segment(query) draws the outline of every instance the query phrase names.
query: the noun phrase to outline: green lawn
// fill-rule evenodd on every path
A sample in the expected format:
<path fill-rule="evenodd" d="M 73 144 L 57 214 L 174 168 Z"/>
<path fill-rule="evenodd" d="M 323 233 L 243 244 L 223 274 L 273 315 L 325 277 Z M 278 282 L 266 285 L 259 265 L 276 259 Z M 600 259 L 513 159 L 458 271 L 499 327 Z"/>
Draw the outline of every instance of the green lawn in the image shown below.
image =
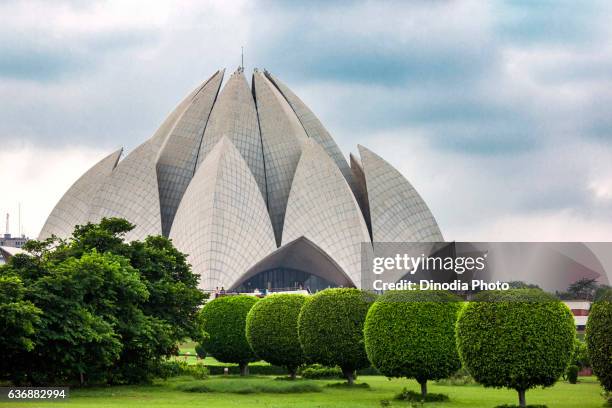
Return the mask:
<path fill-rule="evenodd" d="M 381 376 L 361 376 L 358 382 L 365 382 L 370 385 L 370 389 L 362 388 L 351 389 L 326 387 L 326 385 L 339 382 L 332 380 L 307 381 L 319 385 L 323 391 L 292 394 L 277 394 L 261 393 L 255 394 L 197 393 L 181 391 L 178 387 L 194 383 L 194 379 L 183 377 L 158 382 L 150 386 L 130 386 L 78 389 L 71 390 L 69 401 L 50 404 L 29 402 L 13 403 L 0 403 L 0 407 L 136 407 L 140 408 L 171 407 L 291 407 L 381 407 L 381 400 L 391 400 L 391 406 L 410 407 L 410 403 L 393 400 L 394 395 L 405 387 L 416 391 L 420 388 L 415 381 L 400 379 L 389 380 Z M 530 390 L 527 394 L 527 402 L 533 404 L 546 404 L 551 408 L 602 408 L 603 400 L 600 396 L 600 388 L 594 378 L 581 378 L 580 383 L 575 385 L 560 381 L 554 388 Z M 470 408 L 489 408 L 506 403 L 516 403 L 516 393 L 508 390 L 485 389 L 479 386 L 443 386 L 431 384 L 430 392 L 447 394 L 451 399 L 447 403 L 427 403 L 425 407 Z M 244 381 L 258 381 L 264 386 L 278 384 L 274 377 L 252 377 Z M 215 376 L 201 382 L 212 381 L 218 384 L 222 381 L 234 382 L 243 381 L 238 377 Z"/>
<path fill-rule="evenodd" d="M 196 342 L 186 342 L 179 345 L 179 350 L 180 356 L 175 357 L 175 359 L 187 361 L 190 364 L 196 363 L 198 361 L 196 352 L 195 351 Z M 207 357 L 203 360 L 200 361 L 207 366 L 221 366 L 225 367 L 234 366 L 239 366 L 236 364 L 231 364 L 218 362 L 217 360 L 212 357 Z M 249 364 L 250 366 L 257 365 L 268 365 L 270 364 L 262 360 L 257 362 L 253 362 Z M 185 356 L 185 354 L 189 354 L 189 356 Z"/>

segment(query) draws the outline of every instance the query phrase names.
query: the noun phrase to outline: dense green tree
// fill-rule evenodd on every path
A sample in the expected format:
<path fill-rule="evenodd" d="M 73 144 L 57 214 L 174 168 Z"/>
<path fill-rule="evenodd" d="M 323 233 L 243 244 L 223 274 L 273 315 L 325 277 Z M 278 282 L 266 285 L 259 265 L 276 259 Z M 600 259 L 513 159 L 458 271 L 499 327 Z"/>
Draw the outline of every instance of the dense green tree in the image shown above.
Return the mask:
<path fill-rule="evenodd" d="M 583 369 L 591 366 L 591 365 L 588 353 L 588 348 L 586 343 L 576 338 L 574 342 L 574 349 L 572 354 L 571 365 L 576 365 L 579 369 Z"/>
<path fill-rule="evenodd" d="M 595 279 L 587 278 L 583 278 L 578 280 L 573 283 L 568 287 L 567 292 L 575 299 L 593 300 L 594 295 L 599 285 Z"/>
<path fill-rule="evenodd" d="M 512 289 L 541 289 L 538 285 L 534 284 L 530 284 L 523 281 L 509 281 L 511 282 L 507 282 L 511 290 Z"/>
<path fill-rule="evenodd" d="M 400 377 L 415 378 L 421 386 L 421 393 L 424 398 L 427 394 L 427 381 L 447 378 L 461 367 L 455 344 L 455 329 L 458 313 L 461 307 L 460 299 L 450 293 L 439 291 L 389 291 L 377 299 L 368 312 L 364 326 L 365 346 L 369 360 L 381 373 L 389 377 Z"/>
<path fill-rule="evenodd" d="M 594 301 L 597 302 L 603 300 L 608 299 L 612 300 L 612 288 L 608 285 L 599 285 L 599 286 L 595 292 L 594 297 Z"/>
<path fill-rule="evenodd" d="M 256 361 L 257 357 L 251 348 L 246 337 L 246 321 L 249 311 L 258 300 L 256 297 L 247 295 L 237 295 L 219 297 L 207 303 L 200 312 L 199 316 L 203 331 L 207 334 L 203 339 L 202 344 L 205 350 L 216 359 L 222 362 L 239 364 L 241 375 L 248 375 L 248 362 Z"/>
<path fill-rule="evenodd" d="M 298 320 L 298 331 L 300 342 L 305 356 L 310 362 L 322 364 L 328 366 L 339 366 L 347 380 L 349 384 L 353 384 L 355 371 L 369 366 L 364 344 L 363 327 L 368 310 L 375 299 L 374 294 L 356 289 L 344 288 L 333 288 L 321 291 L 309 298 L 302 308 Z"/>
<path fill-rule="evenodd" d="M 591 365 L 595 374 L 604 388 L 608 392 L 612 392 L 612 294 L 609 294 L 593 304 L 590 311 L 586 329 L 586 338 Z"/>
<path fill-rule="evenodd" d="M 190 337 L 197 340 L 202 334 L 196 319 L 197 309 L 205 297 L 197 288 L 197 276 L 192 273 L 184 255 L 175 249 L 166 237 L 149 237 L 143 241 L 124 242 L 124 235 L 134 227 L 123 219 L 108 218 L 97 224 L 88 224 L 76 227 L 72 237 L 66 241 L 53 238 L 43 241 L 29 241 L 24 248 L 32 254 L 12 257 L 5 270 L 22 279 L 25 288 L 24 298 L 43 310 L 34 340 L 35 346 L 32 351 L 20 356 L 23 368 L 13 370 L 15 379 L 27 377 L 27 381 L 43 383 L 82 381 L 139 382 L 148 380 L 164 358 L 178 352 L 178 342 Z"/>
<path fill-rule="evenodd" d="M 246 324 L 246 337 L 251 347 L 258 357 L 274 365 L 287 367 L 291 378 L 295 378 L 298 367 L 303 364 L 305 360 L 298 337 L 298 317 L 301 309 L 306 299 L 304 295 L 290 294 L 279 294 L 266 297 L 255 304 L 248 313 Z"/>
<path fill-rule="evenodd" d="M 518 392 L 520 406 L 525 406 L 525 391 L 536 386 L 552 386 L 565 371 L 571 358 L 574 344 L 575 332 L 574 319 L 569 309 L 561 301 L 542 291 L 531 289 L 520 289 L 516 290 L 482 292 L 461 311 L 457 324 L 457 344 L 460 357 L 463 363 L 475 380 L 487 387 L 504 387 L 514 389 Z"/>
<path fill-rule="evenodd" d="M 22 354 L 29 352 L 34 348 L 35 330 L 40 321 L 41 310 L 31 302 L 24 299 L 25 289 L 19 277 L 8 275 L 8 268 L 0 267 L 0 350 L 2 350 L 2 358 L 0 358 L 0 379 L 9 379 L 9 373 L 22 364 L 16 357 Z"/>

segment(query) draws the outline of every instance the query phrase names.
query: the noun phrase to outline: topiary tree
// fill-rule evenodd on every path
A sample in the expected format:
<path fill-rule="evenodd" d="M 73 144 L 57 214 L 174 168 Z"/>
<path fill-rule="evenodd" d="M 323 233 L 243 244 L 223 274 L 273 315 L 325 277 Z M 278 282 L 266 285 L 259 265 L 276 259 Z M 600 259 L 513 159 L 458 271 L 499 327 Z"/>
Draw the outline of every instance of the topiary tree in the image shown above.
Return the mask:
<path fill-rule="evenodd" d="M 568 307 L 551 295 L 539 290 L 527 289 L 482 292 L 461 311 L 457 324 L 457 344 L 460 358 L 475 380 L 487 387 L 504 387 L 514 389 L 518 392 L 520 406 L 525 407 L 525 390 L 538 386 L 552 386 L 565 371 L 571 358 L 574 344 L 575 332 L 574 319 Z"/>
<path fill-rule="evenodd" d="M 291 378 L 295 379 L 297 369 L 305 360 L 298 337 L 298 317 L 301 309 L 306 300 L 306 296 L 293 294 L 279 294 L 266 297 L 255 304 L 248 313 L 246 324 L 246 337 L 252 349 L 258 357 L 274 365 L 282 366 L 287 368 Z"/>
<path fill-rule="evenodd" d="M 243 376 L 248 374 L 248 363 L 258 360 L 250 346 L 245 336 L 246 317 L 252 306 L 258 301 L 257 297 L 246 295 L 220 297 L 208 302 L 202 309 L 199 316 L 202 328 L 208 335 L 204 337 L 202 344 L 205 350 L 220 362 L 240 364 L 240 372 Z"/>
<path fill-rule="evenodd" d="M 356 289 L 344 288 L 335 288 L 322 291 L 311 297 L 303 306 L 298 319 L 298 326 L 299 340 L 307 360 L 329 366 L 340 366 L 349 384 L 353 384 L 355 370 L 369 366 L 364 344 L 363 327 L 368 309 L 375 300 L 374 294 Z"/>
<path fill-rule="evenodd" d="M 608 392 L 612 392 L 612 293 L 593 304 L 590 311 L 586 329 L 586 336 L 588 351 L 592 368 L 604 389 Z"/>
<path fill-rule="evenodd" d="M 427 381 L 447 378 L 462 366 L 455 345 L 455 326 L 461 305 L 457 297 L 447 292 L 439 291 L 407 291 L 388 291 L 375 302 L 368 312 L 364 326 L 365 346 L 369 360 L 380 372 L 388 377 L 400 377 L 415 378 L 421 386 L 421 394 L 424 398 L 427 394 Z"/>

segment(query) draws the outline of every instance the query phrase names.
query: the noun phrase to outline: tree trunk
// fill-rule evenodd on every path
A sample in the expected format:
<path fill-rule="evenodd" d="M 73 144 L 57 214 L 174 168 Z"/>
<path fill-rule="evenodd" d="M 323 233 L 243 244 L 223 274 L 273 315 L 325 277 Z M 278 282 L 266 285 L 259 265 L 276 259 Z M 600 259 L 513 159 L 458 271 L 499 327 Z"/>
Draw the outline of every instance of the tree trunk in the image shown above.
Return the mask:
<path fill-rule="evenodd" d="M 240 375 L 243 376 L 248 376 L 249 372 L 248 365 L 248 363 L 240 363 L 239 365 L 240 371 Z"/>
<path fill-rule="evenodd" d="M 526 407 L 526 400 L 525 396 L 526 392 L 525 390 L 517 390 L 519 397 L 519 406 L 522 407 Z"/>
<path fill-rule="evenodd" d="M 347 380 L 349 386 L 354 384 L 354 370 L 350 369 L 342 368 L 343 375 L 344 375 Z"/>
<path fill-rule="evenodd" d="M 288 368 L 289 374 L 289 376 L 291 380 L 295 380 L 296 379 L 297 369 L 296 367 L 290 367 Z"/>
<path fill-rule="evenodd" d="M 421 395 L 423 398 L 427 396 L 427 380 L 423 380 L 425 381 L 419 382 L 419 383 L 421 387 Z"/>

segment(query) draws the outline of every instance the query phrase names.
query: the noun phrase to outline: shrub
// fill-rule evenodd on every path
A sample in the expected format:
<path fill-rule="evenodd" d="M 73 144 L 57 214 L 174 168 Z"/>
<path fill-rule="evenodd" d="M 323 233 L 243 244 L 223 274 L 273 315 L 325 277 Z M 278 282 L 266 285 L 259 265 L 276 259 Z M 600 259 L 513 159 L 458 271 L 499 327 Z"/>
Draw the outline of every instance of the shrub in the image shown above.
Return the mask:
<path fill-rule="evenodd" d="M 273 375 L 282 375 L 286 374 L 286 370 L 282 367 L 275 366 L 271 365 L 256 365 L 258 364 L 249 366 L 249 375 L 264 375 L 268 376 Z M 230 365 L 226 366 L 220 365 L 206 365 L 211 375 L 225 375 L 225 368 L 228 368 L 228 375 L 235 375 L 240 374 L 240 367 L 235 365 Z"/>
<path fill-rule="evenodd" d="M 455 326 L 461 305 L 458 298 L 449 293 L 441 291 L 407 291 L 388 291 L 375 302 L 368 312 L 364 326 L 365 346 L 369 360 L 380 372 L 388 377 L 400 377 L 415 378 L 421 386 L 422 397 L 427 396 L 427 381 L 440 379 L 448 377 L 459 369 L 461 365 L 456 349 L 455 334 Z"/>
<path fill-rule="evenodd" d="M 256 297 L 245 295 L 219 297 L 209 302 L 201 310 L 199 316 L 203 330 L 208 334 L 201 343 L 207 352 L 220 362 L 239 364 L 241 375 L 246 375 L 248 371 L 248 363 L 258 360 L 247 341 L 245 333 L 246 317 L 250 309 L 258 301 Z"/>
<path fill-rule="evenodd" d="M 404 389 L 400 394 L 396 395 L 395 399 L 398 400 L 413 402 L 441 402 L 448 401 L 449 397 L 443 394 L 439 394 L 431 393 L 424 395 L 420 393 L 410 390 Z"/>
<path fill-rule="evenodd" d="M 572 355 L 571 363 L 569 364 L 578 366 L 580 370 L 581 369 L 591 366 L 588 354 L 588 349 L 586 343 L 576 338 L 574 341 L 574 347 Z"/>
<path fill-rule="evenodd" d="M 324 290 L 311 297 L 303 306 L 298 319 L 298 327 L 299 339 L 307 360 L 329 366 L 339 366 L 350 385 L 353 383 L 355 370 L 367 367 L 369 363 L 364 347 L 363 326 L 368 309 L 375 299 L 374 294 L 355 289 L 343 288 L 333 288 Z"/>
<path fill-rule="evenodd" d="M 208 378 L 209 374 L 210 374 L 208 368 L 201 363 L 202 362 L 198 362 L 196 363 L 191 365 L 187 365 L 185 372 L 186 375 L 190 375 L 191 376 L 195 379 L 203 379 Z"/>
<path fill-rule="evenodd" d="M 339 378 L 343 378 L 342 370 L 338 367 L 328 367 L 318 364 L 314 364 L 305 367 L 300 371 L 301 377 L 309 379 L 318 379 Z"/>
<path fill-rule="evenodd" d="M 184 361 L 172 360 L 174 361 L 166 361 L 160 364 L 158 368 L 157 377 L 164 379 L 172 377 L 187 375 L 191 376 L 195 379 L 204 379 L 208 377 L 210 373 L 207 367 L 200 362 L 191 365 Z"/>
<path fill-rule="evenodd" d="M 276 381 L 272 379 L 250 378 L 212 378 L 205 381 L 200 381 L 181 384 L 177 386 L 178 389 L 186 392 L 203 393 L 207 393 L 211 392 L 218 393 L 247 394 L 257 394 L 262 393 L 279 394 L 300 393 L 321 392 L 321 387 L 317 384 L 311 381 Z"/>
<path fill-rule="evenodd" d="M 575 365 L 570 365 L 567 369 L 566 374 L 568 382 L 572 384 L 576 384 L 578 380 L 578 377 L 579 367 Z"/>
<path fill-rule="evenodd" d="M 457 386 L 462 386 L 474 384 L 475 382 L 473 378 L 467 370 L 463 367 L 454 373 L 449 377 L 444 379 L 436 380 L 436 384 L 440 385 Z"/>
<path fill-rule="evenodd" d="M 279 294 L 266 297 L 255 304 L 248 313 L 246 323 L 246 337 L 252 349 L 258 357 L 274 365 L 286 367 L 291 377 L 295 378 L 297 368 L 304 363 L 304 357 L 298 337 L 297 322 L 300 311 L 306 299 L 304 295 L 284 294 Z"/>
<path fill-rule="evenodd" d="M 207 353 L 204 347 L 201 343 L 199 343 L 195 345 L 195 351 L 199 359 L 205 359 L 207 355 Z"/>
<path fill-rule="evenodd" d="M 564 372 L 571 358 L 575 333 L 574 319 L 569 309 L 553 296 L 539 290 L 527 289 L 518 290 L 482 292 L 461 311 L 457 325 L 457 342 L 459 354 L 463 363 L 475 379 L 487 387 L 505 387 L 518 390 L 520 406 L 525 406 L 525 392 L 534 386 L 552 386 Z"/>
<path fill-rule="evenodd" d="M 157 368 L 156 377 L 164 379 L 184 375 L 186 369 L 187 371 L 188 363 L 185 361 L 172 360 L 162 362 Z"/>
<path fill-rule="evenodd" d="M 612 392 L 612 296 L 597 302 L 593 304 L 590 311 L 586 329 L 586 336 L 589 356 L 593 371 L 606 391 Z"/>
<path fill-rule="evenodd" d="M 326 387 L 331 388 L 349 388 L 353 389 L 357 388 L 370 389 L 370 388 L 369 384 L 365 383 L 354 384 L 350 384 L 346 382 L 339 382 L 337 383 L 332 383 L 326 384 Z"/>

